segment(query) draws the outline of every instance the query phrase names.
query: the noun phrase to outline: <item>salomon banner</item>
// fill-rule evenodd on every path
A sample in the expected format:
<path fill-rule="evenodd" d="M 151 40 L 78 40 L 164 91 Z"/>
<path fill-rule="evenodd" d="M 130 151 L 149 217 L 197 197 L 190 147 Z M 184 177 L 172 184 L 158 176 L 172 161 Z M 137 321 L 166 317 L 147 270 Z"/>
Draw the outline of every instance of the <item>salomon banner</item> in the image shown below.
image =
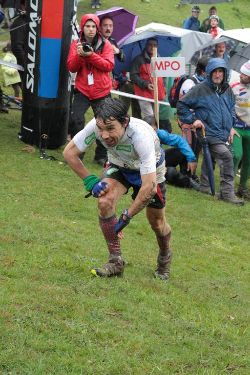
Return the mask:
<path fill-rule="evenodd" d="M 42 148 L 57 148 L 66 143 L 69 114 L 69 104 L 71 84 L 70 77 L 66 65 L 67 57 L 72 37 L 72 33 L 75 28 L 77 0 L 26 0 L 27 26 L 26 63 L 24 67 L 23 98 L 23 106 L 20 139 L 26 143 L 32 144 Z"/>

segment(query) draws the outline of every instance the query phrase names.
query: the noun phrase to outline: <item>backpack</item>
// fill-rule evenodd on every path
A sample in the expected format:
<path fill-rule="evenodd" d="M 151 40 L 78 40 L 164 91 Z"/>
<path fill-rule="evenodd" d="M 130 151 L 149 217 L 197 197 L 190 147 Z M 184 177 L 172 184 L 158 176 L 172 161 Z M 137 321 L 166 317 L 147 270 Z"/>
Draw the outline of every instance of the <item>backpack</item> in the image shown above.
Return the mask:
<path fill-rule="evenodd" d="M 176 108 L 177 103 L 179 99 L 180 91 L 181 87 L 185 80 L 190 79 L 197 83 L 197 82 L 194 77 L 190 77 L 189 75 L 185 74 L 181 76 L 175 78 L 169 92 L 168 99 L 169 103 L 172 108 Z"/>

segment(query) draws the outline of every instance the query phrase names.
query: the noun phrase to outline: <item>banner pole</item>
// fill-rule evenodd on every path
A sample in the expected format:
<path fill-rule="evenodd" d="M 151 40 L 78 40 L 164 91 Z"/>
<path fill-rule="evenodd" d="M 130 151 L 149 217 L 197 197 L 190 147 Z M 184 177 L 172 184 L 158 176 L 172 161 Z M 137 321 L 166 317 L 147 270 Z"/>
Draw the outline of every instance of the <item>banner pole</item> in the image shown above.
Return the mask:
<path fill-rule="evenodd" d="M 159 108 L 158 91 L 158 77 L 154 76 L 153 78 L 154 92 L 154 110 L 155 118 L 157 126 L 157 129 L 159 129 Z M 153 57 L 156 58 L 157 58 L 157 47 L 154 47 L 153 50 Z"/>

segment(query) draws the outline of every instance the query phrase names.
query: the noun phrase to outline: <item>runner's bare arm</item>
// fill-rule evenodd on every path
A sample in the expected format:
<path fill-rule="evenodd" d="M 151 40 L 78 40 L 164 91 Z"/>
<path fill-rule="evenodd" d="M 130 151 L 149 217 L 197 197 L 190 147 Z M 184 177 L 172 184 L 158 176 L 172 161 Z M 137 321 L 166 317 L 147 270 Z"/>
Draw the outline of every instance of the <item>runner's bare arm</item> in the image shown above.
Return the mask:
<path fill-rule="evenodd" d="M 86 167 L 83 164 L 80 158 L 81 154 L 81 152 L 74 143 L 72 139 L 66 147 L 63 153 L 64 158 L 67 163 L 79 177 L 83 179 L 84 178 L 91 174 L 90 173 Z"/>
<path fill-rule="evenodd" d="M 149 203 L 152 198 L 156 193 L 157 192 L 156 173 L 154 172 L 152 173 L 146 174 L 141 176 L 142 181 L 142 185 L 139 191 L 137 196 L 131 205 L 128 210 L 128 212 L 131 217 L 134 216 L 146 207 Z"/>

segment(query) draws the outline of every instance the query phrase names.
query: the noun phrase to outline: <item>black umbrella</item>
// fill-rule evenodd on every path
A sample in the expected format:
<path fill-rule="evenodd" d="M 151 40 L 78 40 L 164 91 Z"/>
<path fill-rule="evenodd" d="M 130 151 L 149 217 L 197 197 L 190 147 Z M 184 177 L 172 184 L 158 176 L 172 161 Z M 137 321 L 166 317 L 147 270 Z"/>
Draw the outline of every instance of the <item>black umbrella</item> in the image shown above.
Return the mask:
<path fill-rule="evenodd" d="M 196 66 L 198 61 L 200 57 L 205 56 L 208 58 L 212 57 L 214 55 L 216 46 L 217 44 L 224 43 L 226 44 L 226 50 L 225 55 L 229 57 L 228 53 L 231 54 L 231 52 L 234 48 L 237 42 L 227 37 L 220 37 L 209 41 L 205 44 L 197 51 L 194 53 L 190 61 L 192 65 Z"/>
<path fill-rule="evenodd" d="M 212 158 L 210 153 L 209 146 L 207 138 L 205 134 L 205 129 L 202 128 L 202 130 L 199 135 L 200 135 L 201 139 L 203 153 L 203 157 L 207 168 L 207 172 L 211 193 L 214 197 L 215 194 L 215 188 L 214 171 Z"/>
<path fill-rule="evenodd" d="M 242 46 L 241 50 L 239 50 L 230 58 L 229 63 L 230 68 L 238 72 L 240 72 L 240 70 L 241 66 L 249 60 L 250 60 L 250 45 L 249 43 L 246 47 Z"/>

